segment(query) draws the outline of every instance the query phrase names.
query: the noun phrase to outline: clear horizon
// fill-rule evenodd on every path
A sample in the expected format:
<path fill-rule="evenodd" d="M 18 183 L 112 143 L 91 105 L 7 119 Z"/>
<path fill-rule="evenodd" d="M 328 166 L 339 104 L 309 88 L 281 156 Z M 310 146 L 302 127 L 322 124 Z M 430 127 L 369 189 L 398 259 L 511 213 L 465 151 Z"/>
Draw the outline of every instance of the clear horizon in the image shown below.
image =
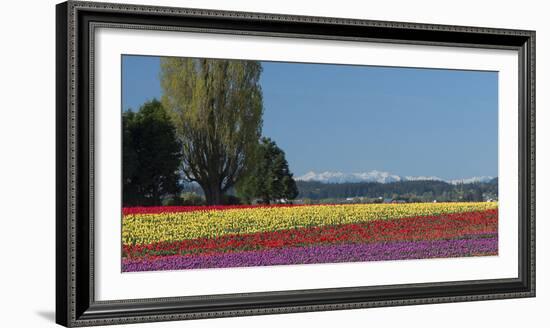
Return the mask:
<path fill-rule="evenodd" d="M 263 71 L 260 82 L 264 98 L 263 136 L 272 138 L 285 153 L 292 172 L 297 178 L 311 171 L 318 173 L 328 172 L 356 173 L 377 170 L 401 176 L 436 176 L 446 180 L 485 176 L 498 177 L 498 72 L 410 68 L 272 62 L 262 62 Z M 146 101 L 155 98 L 160 99 L 162 92 L 159 79 L 160 57 L 125 55 L 122 59 L 122 110 L 136 110 Z"/>

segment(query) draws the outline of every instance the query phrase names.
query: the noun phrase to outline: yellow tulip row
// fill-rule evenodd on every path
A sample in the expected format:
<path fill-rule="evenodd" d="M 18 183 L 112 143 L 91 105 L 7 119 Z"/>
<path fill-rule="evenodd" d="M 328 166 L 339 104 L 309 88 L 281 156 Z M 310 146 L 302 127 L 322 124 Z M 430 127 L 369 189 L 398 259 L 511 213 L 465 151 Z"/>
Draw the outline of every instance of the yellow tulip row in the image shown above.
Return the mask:
<path fill-rule="evenodd" d="M 266 207 L 203 211 L 181 212 L 166 212 L 154 214 L 129 214 L 124 217 L 122 227 L 122 240 L 124 244 L 146 244 L 163 241 L 170 242 L 188 239 L 217 237 L 229 234 L 253 233 L 307 227 L 367 222 L 373 220 L 395 219 L 408 217 L 479 211 L 497 208 L 499 204 L 491 202 L 470 203 L 430 203 L 330 205 L 279 207 Z"/>

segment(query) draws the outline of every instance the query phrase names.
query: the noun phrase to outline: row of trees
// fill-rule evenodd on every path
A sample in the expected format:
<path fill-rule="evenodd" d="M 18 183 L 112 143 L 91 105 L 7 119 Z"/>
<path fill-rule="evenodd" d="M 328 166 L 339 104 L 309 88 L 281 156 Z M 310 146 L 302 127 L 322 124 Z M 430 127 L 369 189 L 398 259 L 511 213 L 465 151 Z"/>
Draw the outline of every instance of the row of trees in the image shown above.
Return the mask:
<path fill-rule="evenodd" d="M 181 58 L 162 58 L 161 63 L 161 83 L 163 94 L 161 101 L 154 100 L 143 105 L 137 112 L 127 111 L 123 113 L 123 200 L 125 205 L 159 205 L 164 197 L 180 194 L 183 183 L 195 183 L 201 187 L 207 204 L 213 205 L 226 203 L 228 192 L 234 190 L 245 201 L 250 202 L 258 198 L 266 204 L 275 200 L 296 198 L 298 192 L 283 151 L 270 139 L 261 137 L 263 108 L 262 93 L 259 81 L 262 68 L 258 61 L 245 61 Z"/>
<path fill-rule="evenodd" d="M 300 192 L 300 198 L 308 199 L 313 202 L 334 202 L 339 199 L 360 198 L 365 198 L 368 202 L 373 202 L 380 198 L 409 202 L 427 202 L 435 200 L 440 201 L 481 201 L 498 198 L 498 179 L 496 178 L 488 182 L 484 183 L 452 184 L 441 181 L 426 180 L 420 181 L 406 181 L 390 183 L 361 182 L 357 183 L 349 183 L 331 184 L 318 182 L 298 181 L 298 188 Z"/>

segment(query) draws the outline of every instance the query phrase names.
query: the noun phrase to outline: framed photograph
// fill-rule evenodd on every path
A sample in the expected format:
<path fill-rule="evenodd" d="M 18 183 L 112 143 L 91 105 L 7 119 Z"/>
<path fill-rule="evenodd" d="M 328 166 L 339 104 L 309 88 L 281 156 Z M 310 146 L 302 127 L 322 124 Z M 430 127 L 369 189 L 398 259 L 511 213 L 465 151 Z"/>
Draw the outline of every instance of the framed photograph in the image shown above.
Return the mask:
<path fill-rule="evenodd" d="M 393 22 L 69 1 L 57 5 L 57 155 L 56 322 L 65 326 L 83 326 L 481 300 L 535 297 L 535 31 Z"/>

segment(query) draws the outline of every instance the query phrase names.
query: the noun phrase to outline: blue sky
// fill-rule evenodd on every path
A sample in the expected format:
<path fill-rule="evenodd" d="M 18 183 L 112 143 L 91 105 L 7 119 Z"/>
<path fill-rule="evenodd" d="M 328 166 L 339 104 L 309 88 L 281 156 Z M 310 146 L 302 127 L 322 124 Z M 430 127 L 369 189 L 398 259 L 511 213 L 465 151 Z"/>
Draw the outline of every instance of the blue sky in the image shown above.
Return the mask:
<path fill-rule="evenodd" d="M 498 73 L 494 72 L 364 66 L 262 62 L 263 70 L 261 81 L 264 98 L 264 116 L 263 135 L 272 138 L 285 152 L 291 171 L 297 176 L 313 171 L 364 172 L 374 170 L 386 171 L 403 176 L 436 176 L 447 179 L 498 175 Z M 160 97 L 162 92 L 159 79 L 159 57 L 123 56 L 122 85 L 122 109 L 138 109 L 144 101 Z"/>

